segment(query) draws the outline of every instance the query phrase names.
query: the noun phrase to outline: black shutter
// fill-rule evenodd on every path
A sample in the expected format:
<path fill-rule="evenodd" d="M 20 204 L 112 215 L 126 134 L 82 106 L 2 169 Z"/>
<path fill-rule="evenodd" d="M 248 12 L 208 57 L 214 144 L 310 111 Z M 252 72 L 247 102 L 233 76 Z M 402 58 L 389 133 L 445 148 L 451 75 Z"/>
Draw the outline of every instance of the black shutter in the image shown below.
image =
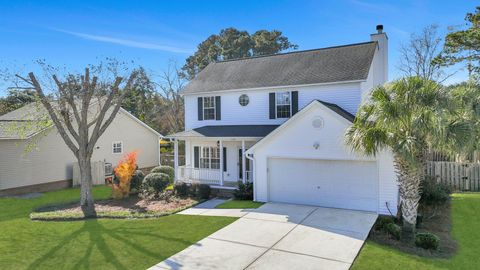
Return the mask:
<path fill-rule="evenodd" d="M 198 97 L 198 120 L 201 121 L 203 120 L 203 99 L 202 97 Z"/>
<path fill-rule="evenodd" d="M 298 112 L 298 91 L 292 91 L 291 94 L 292 102 L 291 106 L 292 106 L 291 110 L 292 112 L 292 116 Z"/>
<path fill-rule="evenodd" d="M 227 170 L 227 148 L 225 147 L 223 147 L 223 171 L 226 172 Z"/>
<path fill-rule="evenodd" d="M 275 106 L 275 93 L 269 93 L 269 117 L 270 119 L 274 119 L 276 118 L 275 111 L 276 113 Z"/>
<path fill-rule="evenodd" d="M 195 146 L 194 149 L 194 168 L 199 168 L 199 160 L 200 150 L 198 146 Z"/>
<path fill-rule="evenodd" d="M 216 96 L 215 99 L 216 116 L 215 117 L 216 120 L 221 120 L 221 98 L 220 96 Z"/>

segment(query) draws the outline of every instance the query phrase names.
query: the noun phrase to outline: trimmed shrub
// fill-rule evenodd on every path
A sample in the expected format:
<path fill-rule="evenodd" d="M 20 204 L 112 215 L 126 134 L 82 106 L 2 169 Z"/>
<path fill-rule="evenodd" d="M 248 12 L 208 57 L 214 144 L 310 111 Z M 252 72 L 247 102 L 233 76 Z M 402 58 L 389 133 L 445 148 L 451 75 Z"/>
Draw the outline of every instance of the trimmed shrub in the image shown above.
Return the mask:
<path fill-rule="evenodd" d="M 189 192 L 189 187 L 186 183 L 182 182 L 178 182 L 180 183 L 175 183 L 174 188 L 174 193 L 179 196 L 187 196 Z"/>
<path fill-rule="evenodd" d="M 211 193 L 211 189 L 209 185 L 206 184 L 195 183 L 191 184 L 187 194 L 193 197 L 196 197 L 200 199 L 207 199 L 209 198 Z"/>
<path fill-rule="evenodd" d="M 169 184 L 169 176 L 165 174 L 161 173 L 150 173 L 143 179 L 142 186 L 142 192 L 146 195 L 152 195 L 156 196 L 164 191 L 165 189 Z"/>
<path fill-rule="evenodd" d="M 430 233 L 417 233 L 415 237 L 415 245 L 422 248 L 427 249 L 431 249 L 435 250 L 439 248 L 440 241 L 439 237 L 434 234 Z"/>
<path fill-rule="evenodd" d="M 244 183 L 240 181 L 238 183 L 238 190 L 237 188 L 234 192 L 234 195 L 235 199 L 244 200 L 253 200 L 253 183 Z"/>
<path fill-rule="evenodd" d="M 152 173 L 163 173 L 168 175 L 170 180 L 170 183 L 173 183 L 174 179 L 174 176 L 175 172 L 173 167 L 169 166 L 165 166 L 161 165 L 163 166 L 158 166 L 152 169 L 151 172 Z"/>
<path fill-rule="evenodd" d="M 192 197 L 196 197 L 197 195 L 197 190 L 199 189 L 199 185 L 201 184 L 198 183 L 192 183 L 189 187 L 187 194 Z"/>
<path fill-rule="evenodd" d="M 450 187 L 443 183 L 439 183 L 432 177 L 425 177 L 424 181 L 422 181 L 421 191 L 421 195 L 420 204 L 428 206 L 442 205 L 448 201 L 452 192 Z"/>
<path fill-rule="evenodd" d="M 391 235 L 394 239 L 399 240 L 400 240 L 402 232 L 402 230 L 400 226 L 394 223 L 389 223 L 385 225 L 385 228 L 389 235 Z"/>
<path fill-rule="evenodd" d="M 210 198 L 211 190 L 210 186 L 206 184 L 200 184 L 197 189 L 196 196 L 201 199 L 208 199 Z"/>
<path fill-rule="evenodd" d="M 131 180 L 130 186 L 131 190 L 133 190 L 137 192 L 140 191 L 142 183 L 142 182 L 145 177 L 144 173 L 140 170 L 137 169 L 134 173 Z"/>
<path fill-rule="evenodd" d="M 379 216 L 375 224 L 375 230 L 386 230 L 386 226 L 389 224 L 394 223 L 394 219 L 392 217 L 388 216 Z"/>

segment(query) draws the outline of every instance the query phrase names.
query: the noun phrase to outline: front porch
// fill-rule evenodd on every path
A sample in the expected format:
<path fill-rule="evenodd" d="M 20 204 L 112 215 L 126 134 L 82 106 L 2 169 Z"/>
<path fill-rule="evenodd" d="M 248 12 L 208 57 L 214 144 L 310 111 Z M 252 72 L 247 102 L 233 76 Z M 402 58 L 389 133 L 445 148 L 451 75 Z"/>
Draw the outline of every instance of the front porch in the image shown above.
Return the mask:
<path fill-rule="evenodd" d="M 198 129 L 182 132 L 169 136 L 174 142 L 174 156 L 175 182 L 198 183 L 207 184 L 214 188 L 225 189 L 236 189 L 239 181 L 245 183 L 254 181 L 254 173 L 253 160 L 249 159 L 245 154 L 246 150 L 264 137 L 257 135 L 259 128 L 250 126 L 207 126 Z M 185 159 L 184 164 L 180 164 L 178 157 L 184 153 Z M 239 131 L 250 134 L 253 130 L 255 136 L 249 136 L 245 134 L 238 134 Z M 273 130 L 276 126 L 272 127 L 268 126 L 268 131 Z M 182 153 L 179 152 L 179 145 L 181 144 Z"/>
<path fill-rule="evenodd" d="M 175 182 L 195 183 L 208 184 L 213 188 L 236 189 L 239 181 L 244 183 L 253 182 L 253 162 L 244 155 L 246 150 L 256 142 L 256 140 L 243 140 L 219 138 L 200 139 L 196 138 L 190 138 L 186 139 L 174 138 L 174 156 Z M 184 151 L 185 159 L 184 164 L 179 164 L 179 144 L 184 143 Z"/>
<path fill-rule="evenodd" d="M 188 183 L 196 183 L 207 184 L 214 188 L 234 189 L 238 187 L 238 182 L 252 182 L 252 171 L 245 171 L 246 178 L 240 177 L 237 179 L 232 181 L 231 179 L 222 179 L 221 174 L 221 170 L 195 168 L 190 166 L 184 166 L 178 166 L 176 169 L 176 181 Z"/>

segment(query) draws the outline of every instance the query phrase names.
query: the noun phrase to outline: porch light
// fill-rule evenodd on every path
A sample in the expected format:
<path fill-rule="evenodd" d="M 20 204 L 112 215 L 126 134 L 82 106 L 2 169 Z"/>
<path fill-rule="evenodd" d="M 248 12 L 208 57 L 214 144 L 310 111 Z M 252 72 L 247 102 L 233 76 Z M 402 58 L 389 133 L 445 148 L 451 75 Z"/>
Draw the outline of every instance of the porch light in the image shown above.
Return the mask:
<path fill-rule="evenodd" d="M 313 148 L 316 150 L 318 150 L 318 149 L 320 145 L 318 142 L 316 142 L 313 144 Z"/>

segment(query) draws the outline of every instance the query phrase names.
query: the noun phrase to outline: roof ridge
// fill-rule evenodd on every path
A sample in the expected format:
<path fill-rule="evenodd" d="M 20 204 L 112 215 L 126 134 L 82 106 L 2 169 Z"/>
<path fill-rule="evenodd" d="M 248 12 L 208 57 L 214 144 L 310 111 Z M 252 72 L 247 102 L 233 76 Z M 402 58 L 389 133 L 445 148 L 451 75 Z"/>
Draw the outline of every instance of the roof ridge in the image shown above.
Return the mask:
<path fill-rule="evenodd" d="M 349 112 L 342 107 L 335 103 L 327 102 L 320 99 L 316 99 L 316 101 L 317 101 L 324 105 L 328 107 L 338 114 L 342 116 L 348 120 L 352 122 L 353 122 L 356 117 L 355 115 Z M 340 112 L 338 111 L 333 110 L 331 107 L 335 107 L 340 110 Z"/>
<path fill-rule="evenodd" d="M 238 61 L 251 59 L 262 58 L 270 57 L 287 55 L 292 54 L 309 52 L 316 51 L 331 49 L 346 47 L 363 45 L 372 43 L 376 43 L 376 41 L 365 41 L 367 42 L 362 42 L 349 44 L 339 45 L 320 48 L 304 50 L 286 52 L 282 53 L 264 55 L 260 55 L 247 57 L 236 58 L 224 60 L 220 60 L 213 62 L 214 64 L 221 63 Z"/>

